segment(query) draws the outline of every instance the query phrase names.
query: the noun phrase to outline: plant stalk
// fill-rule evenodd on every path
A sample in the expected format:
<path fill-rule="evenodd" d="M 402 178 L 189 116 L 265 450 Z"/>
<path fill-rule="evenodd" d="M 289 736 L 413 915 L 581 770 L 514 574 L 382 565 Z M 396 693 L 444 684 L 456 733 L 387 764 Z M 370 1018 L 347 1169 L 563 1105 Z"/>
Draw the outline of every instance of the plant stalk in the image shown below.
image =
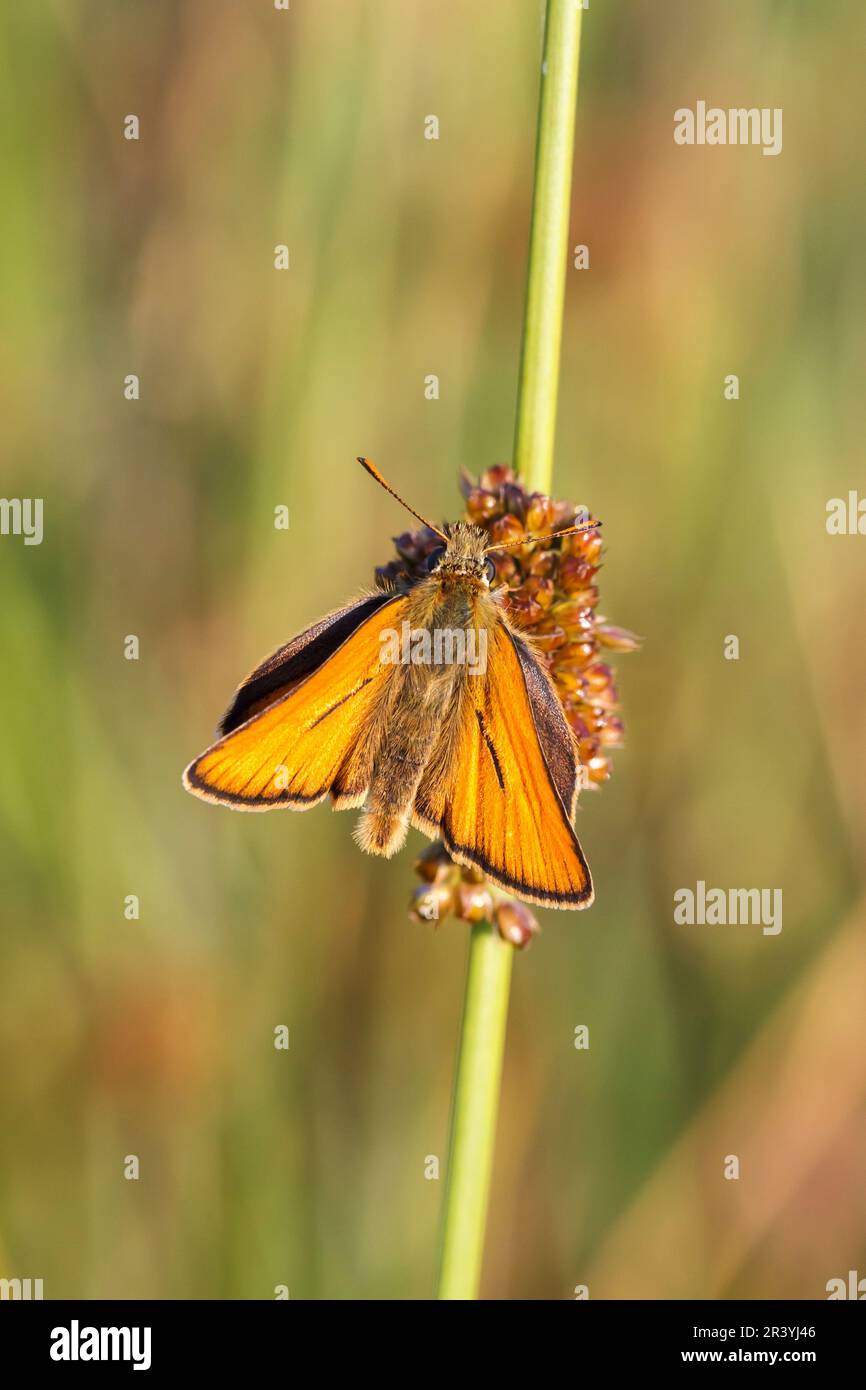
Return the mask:
<path fill-rule="evenodd" d="M 452 1125 L 446 1195 L 446 1215 L 439 1290 L 439 1299 L 476 1299 L 480 1275 L 504 1051 L 509 994 L 514 948 L 502 940 L 493 925 L 482 921 L 472 926 L 458 1066 L 453 1102 Z"/>
<path fill-rule="evenodd" d="M 569 222 L 582 9 L 576 0 L 548 0 L 537 134 L 528 275 L 514 448 L 514 468 L 531 488 L 549 492 L 552 482 L 564 300 L 568 258 Z"/>
<path fill-rule="evenodd" d="M 533 490 L 551 491 L 568 243 L 571 183 L 582 8 L 577 0 L 547 0 L 528 270 L 514 450 L 514 468 Z M 514 948 L 500 938 L 494 926 L 484 921 L 472 927 L 466 989 L 458 1052 L 446 1184 L 439 1298 L 470 1300 L 478 1298 L 499 1101 Z"/>

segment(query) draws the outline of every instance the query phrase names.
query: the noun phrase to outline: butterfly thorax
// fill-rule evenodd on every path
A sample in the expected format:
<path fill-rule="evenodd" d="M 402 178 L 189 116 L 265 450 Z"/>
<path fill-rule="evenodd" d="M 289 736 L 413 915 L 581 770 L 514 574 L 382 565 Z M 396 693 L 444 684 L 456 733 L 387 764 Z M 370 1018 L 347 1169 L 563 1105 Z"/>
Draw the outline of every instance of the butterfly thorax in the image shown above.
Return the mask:
<path fill-rule="evenodd" d="M 486 578 L 452 571 L 440 571 L 420 581 L 407 596 L 407 619 L 413 629 L 426 628 L 432 631 L 456 629 L 485 629 L 501 618 L 499 594 L 490 591 Z"/>

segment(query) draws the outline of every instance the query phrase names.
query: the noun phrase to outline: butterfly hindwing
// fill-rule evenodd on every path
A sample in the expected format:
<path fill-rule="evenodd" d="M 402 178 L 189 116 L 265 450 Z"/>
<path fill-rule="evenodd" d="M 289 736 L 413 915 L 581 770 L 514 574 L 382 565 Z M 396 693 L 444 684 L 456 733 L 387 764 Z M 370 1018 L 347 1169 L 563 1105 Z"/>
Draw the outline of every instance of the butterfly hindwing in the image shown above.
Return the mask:
<path fill-rule="evenodd" d="M 245 681 L 222 724 L 223 737 L 191 763 L 184 774 L 184 786 L 201 797 L 244 810 L 264 810 L 281 807 L 304 810 L 322 800 L 333 789 L 367 727 L 367 719 L 381 685 L 393 668 L 380 662 L 382 627 L 399 625 L 405 598 L 382 594 L 334 614 L 272 656 Z"/>
<path fill-rule="evenodd" d="M 589 871 L 571 822 L 577 790 L 578 768 L 574 739 L 551 681 L 526 643 L 501 623 L 489 630 L 486 674 L 465 677 L 452 724 L 433 751 L 416 796 L 414 819 L 428 833 L 439 833 L 454 859 L 480 868 L 492 882 L 534 903 L 563 908 L 587 907 L 594 893 Z"/>

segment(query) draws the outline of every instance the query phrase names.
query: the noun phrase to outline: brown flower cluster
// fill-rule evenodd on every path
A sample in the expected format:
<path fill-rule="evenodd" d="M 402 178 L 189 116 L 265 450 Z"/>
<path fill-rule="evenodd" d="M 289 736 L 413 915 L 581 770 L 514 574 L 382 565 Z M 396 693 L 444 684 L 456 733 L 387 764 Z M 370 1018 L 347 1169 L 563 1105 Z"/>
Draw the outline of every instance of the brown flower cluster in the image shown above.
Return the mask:
<path fill-rule="evenodd" d="M 553 533 L 595 519 L 568 503 L 525 488 L 510 468 L 500 465 L 487 469 L 475 483 L 467 474 L 460 481 L 466 504 L 466 519 L 488 531 L 492 543 L 517 542 L 507 550 L 493 553 L 497 576 L 493 586 L 506 588 L 505 606 L 512 623 L 527 634 L 550 672 L 576 738 L 584 785 L 597 788 L 612 772 L 611 751 L 623 742 L 623 724 L 619 714 L 619 696 L 607 654 L 636 650 L 640 640 L 632 633 L 609 624 L 598 611 L 599 595 L 597 577 L 602 561 L 602 533 L 595 527 L 563 538 Z M 413 915 L 441 920 L 449 912 L 470 923 L 509 907 L 535 923 L 527 909 L 506 899 L 491 907 L 494 895 L 477 872 L 456 867 L 441 848 L 436 846 L 415 865 L 423 881 L 413 902 Z M 424 560 L 441 542 L 434 532 L 425 528 L 396 537 L 397 559 L 377 570 L 377 583 L 388 588 L 402 575 L 412 579 L 425 575 Z M 526 928 L 525 940 L 517 941 L 517 927 L 511 934 L 499 923 L 501 933 L 522 946 L 536 928 Z"/>

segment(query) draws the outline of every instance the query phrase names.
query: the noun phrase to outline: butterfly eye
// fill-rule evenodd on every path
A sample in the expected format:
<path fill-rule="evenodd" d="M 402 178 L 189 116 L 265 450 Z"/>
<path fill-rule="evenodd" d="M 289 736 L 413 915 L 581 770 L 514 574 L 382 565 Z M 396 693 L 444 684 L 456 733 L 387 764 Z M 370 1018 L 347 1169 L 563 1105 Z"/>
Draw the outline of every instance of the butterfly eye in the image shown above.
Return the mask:
<path fill-rule="evenodd" d="M 427 571 L 432 572 L 437 569 L 442 558 L 445 552 L 445 546 L 438 546 L 428 554 L 424 562 Z"/>
<path fill-rule="evenodd" d="M 492 584 L 496 577 L 497 573 L 495 562 L 488 556 L 485 560 L 485 572 L 489 584 Z"/>

